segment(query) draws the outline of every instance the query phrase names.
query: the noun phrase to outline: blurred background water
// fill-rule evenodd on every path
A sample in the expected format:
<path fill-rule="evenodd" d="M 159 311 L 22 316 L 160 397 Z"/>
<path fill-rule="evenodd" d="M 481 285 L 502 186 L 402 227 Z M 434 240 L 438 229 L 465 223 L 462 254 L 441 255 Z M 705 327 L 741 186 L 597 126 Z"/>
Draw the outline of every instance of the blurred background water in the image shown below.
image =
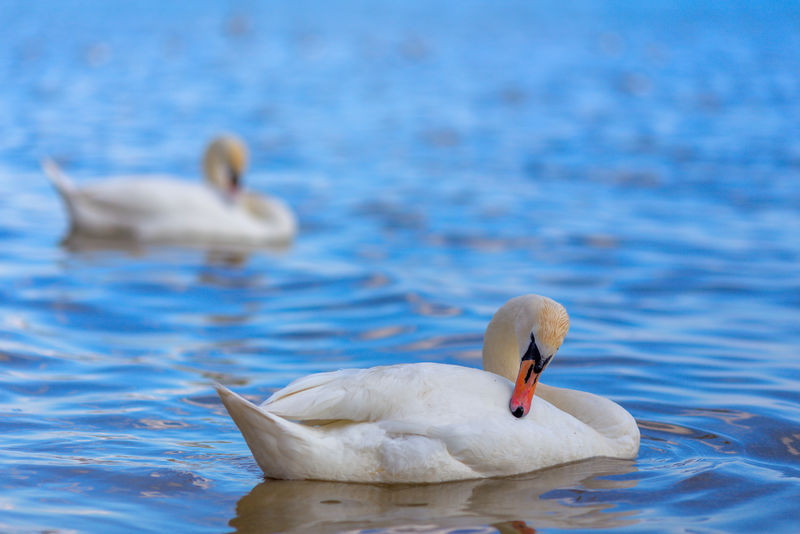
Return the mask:
<path fill-rule="evenodd" d="M 630 531 L 797 531 L 800 493 L 800 12 L 797 3 L 702 2 L 468 2 L 422 3 L 95 2 L 0 2 L 0 507 L 0 530 L 7 532 L 239 531 L 522 532 L 593 528 Z M 562 301 L 572 315 L 572 330 L 544 381 L 609 396 L 634 414 L 642 431 L 642 449 L 636 462 L 595 460 L 511 479 L 406 487 L 265 481 L 210 386 L 216 379 L 257 400 L 302 374 L 348 367 L 431 360 L 478 366 L 483 328 L 497 307 L 511 297 L 533 291 Z M 179 248 L 74 250 L 58 245 L 68 226 L 63 208 L 38 167 L 43 156 L 57 157 L 78 182 L 108 173 L 169 172 L 196 179 L 203 144 L 220 130 L 238 133 L 251 144 L 250 187 L 283 197 L 298 213 L 302 231 L 291 249 L 237 255 Z"/>

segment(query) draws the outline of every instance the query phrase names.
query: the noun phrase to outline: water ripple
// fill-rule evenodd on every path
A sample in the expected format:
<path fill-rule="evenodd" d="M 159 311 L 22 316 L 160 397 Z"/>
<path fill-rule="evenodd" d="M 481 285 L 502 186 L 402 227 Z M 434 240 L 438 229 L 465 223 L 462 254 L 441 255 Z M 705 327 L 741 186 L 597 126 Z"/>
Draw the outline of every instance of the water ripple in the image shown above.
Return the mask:
<path fill-rule="evenodd" d="M 178 531 L 526 532 L 562 529 L 632 531 L 797 531 L 800 436 L 800 277 L 800 146 L 797 141 L 800 45 L 795 4 L 719 3 L 483 3 L 470 0 L 456 4 L 409 2 L 398 4 L 284 4 L 32 2 L 3 5 L 0 20 L 0 83 L 0 324 L 0 529 L 5 532 Z M 210 386 L 216 380 L 257 401 L 304 373 L 427 360 L 478 366 L 485 323 L 504 300 L 531 291 L 563 301 L 572 316 L 571 332 L 543 380 L 554 385 L 591 391 L 622 403 L 639 421 L 643 446 L 636 462 L 592 461 L 509 479 L 408 487 L 265 481 Z M 267 250 L 146 247 L 69 237 L 65 211 L 38 167 L 43 156 L 56 157 L 79 183 L 110 173 L 168 172 L 193 178 L 202 144 L 223 129 L 247 138 L 253 159 L 247 185 L 286 199 L 300 218 L 300 238 L 289 248 Z"/>

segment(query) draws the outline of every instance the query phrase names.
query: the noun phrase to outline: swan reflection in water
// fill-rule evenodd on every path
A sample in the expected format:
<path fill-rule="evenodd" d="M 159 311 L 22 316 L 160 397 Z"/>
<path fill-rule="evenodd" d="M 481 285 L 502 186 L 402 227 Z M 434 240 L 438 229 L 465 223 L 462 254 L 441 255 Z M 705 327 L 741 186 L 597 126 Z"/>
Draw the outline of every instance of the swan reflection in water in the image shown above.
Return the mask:
<path fill-rule="evenodd" d="M 171 250 L 176 250 L 186 252 L 196 251 L 205 252 L 208 264 L 218 265 L 239 266 L 246 263 L 250 256 L 262 252 L 274 255 L 283 255 L 291 248 L 291 244 L 284 244 L 264 245 L 257 247 L 243 245 L 239 246 L 229 245 L 208 245 L 188 243 L 177 244 L 163 243 L 143 243 L 128 239 L 113 237 L 96 237 L 72 230 L 60 240 L 60 246 L 69 252 L 77 255 L 90 256 L 95 253 L 114 252 L 125 254 L 131 257 L 145 257 L 151 254 Z"/>
<path fill-rule="evenodd" d="M 390 485 L 329 482 L 268 480 L 256 486 L 236 504 L 236 517 L 228 523 L 239 533 L 290 532 L 313 532 L 317 533 L 385 529 L 389 532 L 401 528 L 413 527 L 413 532 L 442 532 L 452 529 L 488 527 L 486 532 L 533 534 L 536 528 L 619 528 L 636 522 L 632 511 L 615 511 L 612 504 L 592 500 L 580 503 L 582 494 L 598 490 L 618 490 L 634 487 L 638 480 L 605 478 L 633 473 L 637 470 L 632 460 L 596 458 L 514 477 L 419 485 Z M 556 497 L 545 495 L 556 490 L 566 490 Z"/>

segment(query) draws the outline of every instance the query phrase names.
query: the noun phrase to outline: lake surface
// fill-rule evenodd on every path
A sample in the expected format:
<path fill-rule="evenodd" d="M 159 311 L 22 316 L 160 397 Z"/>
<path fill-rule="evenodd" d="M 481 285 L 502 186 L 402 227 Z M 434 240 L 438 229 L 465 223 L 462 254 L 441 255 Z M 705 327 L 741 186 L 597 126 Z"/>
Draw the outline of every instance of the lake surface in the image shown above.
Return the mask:
<path fill-rule="evenodd" d="M 800 525 L 800 10 L 796 3 L 752 6 L 745 2 L 654 2 L 647 8 L 612 2 L 578 4 L 559 2 L 360 3 L 136 2 L 0 2 L 0 467 L 0 530 L 7 532 L 551 532 L 563 529 L 603 529 L 627 532 L 797 532 Z M 211 388 L 215 380 L 259 401 L 297 376 L 313 372 L 400 362 L 434 361 L 479 366 L 483 329 L 494 311 L 508 298 L 533 291 L 563 302 L 572 317 L 571 331 L 543 381 L 608 396 L 630 410 L 642 428 L 641 452 L 635 461 L 594 460 L 513 478 L 424 486 L 388 486 L 266 481 Z M 297 211 L 302 231 L 290 249 L 247 253 L 171 248 L 89 247 L 60 245 L 67 228 L 64 209 L 38 167 L 42 156 L 55 156 L 78 182 L 111 173 L 168 172 L 195 180 L 202 146 L 220 130 L 240 133 L 253 150 L 249 186 L 284 198 Z"/>

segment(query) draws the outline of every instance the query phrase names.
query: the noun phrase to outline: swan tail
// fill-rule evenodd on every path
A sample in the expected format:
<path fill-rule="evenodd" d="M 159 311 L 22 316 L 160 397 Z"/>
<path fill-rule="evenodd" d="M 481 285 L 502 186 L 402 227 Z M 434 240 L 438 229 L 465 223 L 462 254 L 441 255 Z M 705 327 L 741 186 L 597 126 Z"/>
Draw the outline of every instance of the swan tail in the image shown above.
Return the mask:
<path fill-rule="evenodd" d="M 215 384 L 215 388 L 229 414 L 242 434 L 256 461 L 266 476 L 273 478 L 288 479 L 296 479 L 311 478 L 307 470 L 309 457 L 313 455 L 314 444 L 319 441 L 318 431 L 307 426 L 289 421 L 258 406 L 219 384 Z"/>
<path fill-rule="evenodd" d="M 70 227 L 74 230 L 78 224 L 78 217 L 80 212 L 76 204 L 80 202 L 81 195 L 77 194 L 78 190 L 72 181 L 66 175 L 58 164 L 50 158 L 45 158 L 41 163 L 42 168 L 48 178 L 62 199 L 69 215 Z"/>
<path fill-rule="evenodd" d="M 71 180 L 67 177 L 58 164 L 50 158 L 45 158 L 41 164 L 43 170 L 51 182 L 60 194 L 66 198 L 70 195 L 68 194 L 74 191 L 75 187 Z"/>

